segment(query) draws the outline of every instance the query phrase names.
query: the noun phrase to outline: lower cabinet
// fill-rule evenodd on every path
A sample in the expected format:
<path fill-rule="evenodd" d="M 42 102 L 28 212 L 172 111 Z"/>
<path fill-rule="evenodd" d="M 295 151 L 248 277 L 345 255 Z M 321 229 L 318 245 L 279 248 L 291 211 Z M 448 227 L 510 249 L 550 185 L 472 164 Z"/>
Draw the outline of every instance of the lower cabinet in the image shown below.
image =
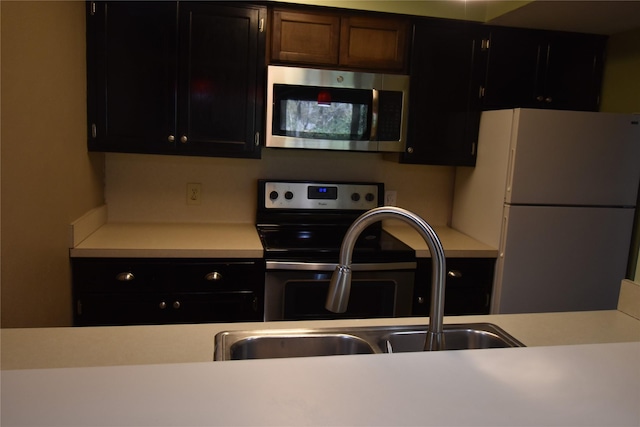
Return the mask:
<path fill-rule="evenodd" d="M 496 258 L 446 258 L 447 265 L 444 315 L 470 315 L 489 314 Z M 418 262 L 414 289 L 413 316 L 427 316 L 430 310 L 431 294 L 431 258 L 420 258 Z"/>
<path fill-rule="evenodd" d="M 262 321 L 264 301 L 264 261 L 260 259 L 242 260 L 131 259 L 121 258 L 71 258 L 72 265 L 74 300 L 74 325 L 79 326 L 158 324 L 251 321 Z"/>

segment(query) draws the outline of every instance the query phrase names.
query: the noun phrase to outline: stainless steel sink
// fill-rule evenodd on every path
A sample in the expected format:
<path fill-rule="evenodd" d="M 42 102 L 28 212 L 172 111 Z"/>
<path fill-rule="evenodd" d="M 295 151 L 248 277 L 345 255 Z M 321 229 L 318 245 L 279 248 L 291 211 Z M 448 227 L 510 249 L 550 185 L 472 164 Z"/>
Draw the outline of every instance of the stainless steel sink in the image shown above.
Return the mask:
<path fill-rule="evenodd" d="M 427 328 L 423 325 L 418 326 L 397 326 L 309 329 L 230 331 L 218 333 L 215 337 L 215 347 L 214 360 L 233 360 L 334 355 L 387 353 L 423 351 Z M 484 323 L 444 325 L 445 350 L 520 347 L 525 346 L 496 325 Z"/>
<path fill-rule="evenodd" d="M 268 335 L 263 332 L 260 336 L 250 336 L 236 340 L 230 345 L 228 354 L 230 360 L 316 356 L 358 354 L 370 354 L 376 351 L 364 340 L 356 336 L 339 333 L 315 333 L 311 332 L 301 333 L 285 333 L 277 332 Z"/>
<path fill-rule="evenodd" d="M 524 345 L 500 328 L 495 325 L 486 323 L 476 324 L 444 325 L 444 350 L 451 350 L 480 349 L 491 348 L 523 347 Z M 415 329 L 398 331 L 391 332 L 382 336 L 379 345 L 388 352 L 393 353 L 423 351 L 426 337 L 426 332 L 423 327 Z"/>

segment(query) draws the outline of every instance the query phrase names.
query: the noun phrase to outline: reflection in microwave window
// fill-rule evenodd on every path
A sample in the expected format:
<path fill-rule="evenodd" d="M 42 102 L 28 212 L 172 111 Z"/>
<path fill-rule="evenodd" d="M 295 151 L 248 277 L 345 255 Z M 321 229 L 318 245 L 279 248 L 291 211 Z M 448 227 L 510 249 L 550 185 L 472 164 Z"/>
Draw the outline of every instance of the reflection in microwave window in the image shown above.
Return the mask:
<path fill-rule="evenodd" d="M 360 104 L 339 102 L 321 103 L 315 100 L 299 100 L 285 99 L 280 101 L 281 109 L 281 119 L 280 128 L 287 136 L 320 139 L 343 140 L 364 140 L 368 138 L 368 105 Z"/>

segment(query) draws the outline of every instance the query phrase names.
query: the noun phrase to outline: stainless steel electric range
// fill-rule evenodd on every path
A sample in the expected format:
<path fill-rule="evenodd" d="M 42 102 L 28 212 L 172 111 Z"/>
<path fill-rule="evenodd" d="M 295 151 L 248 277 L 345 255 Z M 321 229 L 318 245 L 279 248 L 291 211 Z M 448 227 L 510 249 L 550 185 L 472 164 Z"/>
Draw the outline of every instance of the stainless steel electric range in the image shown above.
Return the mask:
<path fill-rule="evenodd" d="M 338 314 L 330 312 L 324 308 L 330 278 L 338 262 L 340 247 L 345 232 L 357 217 L 368 210 L 383 205 L 384 183 L 272 180 L 259 180 L 256 228 L 263 245 L 266 264 L 264 321 L 343 318 L 397 317 L 411 315 L 416 262 L 415 251 L 385 231 L 380 223 L 376 223 L 362 233 L 354 249 L 352 266 L 353 274 L 351 296 L 346 313 Z"/>

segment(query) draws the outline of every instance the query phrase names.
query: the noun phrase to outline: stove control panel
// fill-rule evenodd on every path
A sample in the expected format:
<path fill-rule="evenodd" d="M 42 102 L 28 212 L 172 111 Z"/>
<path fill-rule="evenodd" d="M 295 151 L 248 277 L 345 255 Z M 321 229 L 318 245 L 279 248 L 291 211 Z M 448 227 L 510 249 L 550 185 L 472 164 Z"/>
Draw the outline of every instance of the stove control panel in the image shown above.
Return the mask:
<path fill-rule="evenodd" d="M 264 205 L 265 209 L 283 209 L 326 210 L 330 209 L 343 210 L 368 210 L 382 205 L 382 196 L 384 192 L 384 183 L 347 183 L 323 182 L 275 181 L 259 181 L 259 191 L 263 192 Z"/>

